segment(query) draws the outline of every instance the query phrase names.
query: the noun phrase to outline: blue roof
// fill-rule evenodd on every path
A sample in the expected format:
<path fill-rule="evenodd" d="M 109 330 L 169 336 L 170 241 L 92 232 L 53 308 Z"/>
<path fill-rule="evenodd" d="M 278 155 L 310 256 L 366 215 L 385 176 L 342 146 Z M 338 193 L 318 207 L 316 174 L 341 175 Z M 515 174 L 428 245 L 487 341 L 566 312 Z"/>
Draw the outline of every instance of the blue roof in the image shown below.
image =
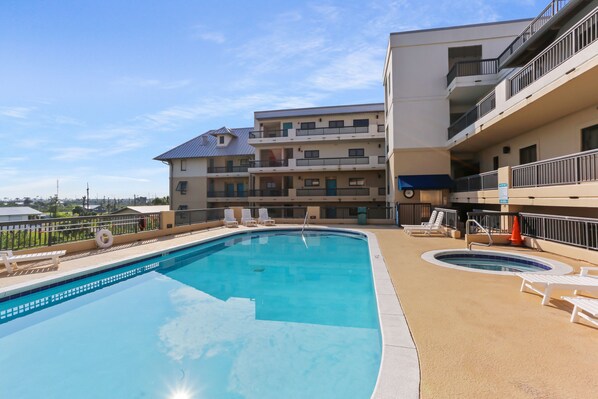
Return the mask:
<path fill-rule="evenodd" d="M 402 175 L 398 176 L 398 184 L 400 190 L 409 189 L 437 189 L 452 188 L 454 184 L 450 176 L 443 174 L 437 175 Z"/>
<path fill-rule="evenodd" d="M 225 156 L 246 155 L 253 155 L 255 152 L 255 148 L 248 144 L 249 133 L 254 128 L 236 128 L 230 129 L 223 127 L 216 130 L 211 130 L 200 135 L 154 158 L 156 160 L 163 160 L 189 158 L 199 158 Z M 217 134 L 229 134 L 233 136 L 229 144 L 224 147 L 217 147 Z"/>

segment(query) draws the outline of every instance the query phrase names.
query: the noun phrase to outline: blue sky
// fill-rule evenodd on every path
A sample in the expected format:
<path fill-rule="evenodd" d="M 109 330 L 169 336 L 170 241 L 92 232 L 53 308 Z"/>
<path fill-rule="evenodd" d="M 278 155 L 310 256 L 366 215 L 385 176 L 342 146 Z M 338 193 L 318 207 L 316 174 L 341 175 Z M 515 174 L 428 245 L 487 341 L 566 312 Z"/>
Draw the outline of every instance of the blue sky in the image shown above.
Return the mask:
<path fill-rule="evenodd" d="M 63 0 L 59 1 L 5 0 L 0 5 L 0 101 L 0 197 L 48 197 L 56 193 L 56 180 L 60 179 L 60 197 L 81 198 L 89 181 L 92 198 L 167 195 L 168 167 L 151 158 L 212 128 L 252 126 L 254 110 L 375 102 L 383 102 L 381 76 L 389 32 L 534 17 L 549 1 L 482 0 L 310 1 L 188 1 Z"/>

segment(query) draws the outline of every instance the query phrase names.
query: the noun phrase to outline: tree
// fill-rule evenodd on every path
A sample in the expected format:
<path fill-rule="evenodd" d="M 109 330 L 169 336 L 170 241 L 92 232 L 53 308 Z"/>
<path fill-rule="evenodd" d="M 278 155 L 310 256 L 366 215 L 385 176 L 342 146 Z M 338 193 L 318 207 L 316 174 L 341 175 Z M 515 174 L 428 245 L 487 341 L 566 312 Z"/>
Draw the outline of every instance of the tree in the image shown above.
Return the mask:
<path fill-rule="evenodd" d="M 158 197 L 154 198 L 151 202 L 152 205 L 169 205 L 169 200 L 168 196 L 166 197 Z"/>

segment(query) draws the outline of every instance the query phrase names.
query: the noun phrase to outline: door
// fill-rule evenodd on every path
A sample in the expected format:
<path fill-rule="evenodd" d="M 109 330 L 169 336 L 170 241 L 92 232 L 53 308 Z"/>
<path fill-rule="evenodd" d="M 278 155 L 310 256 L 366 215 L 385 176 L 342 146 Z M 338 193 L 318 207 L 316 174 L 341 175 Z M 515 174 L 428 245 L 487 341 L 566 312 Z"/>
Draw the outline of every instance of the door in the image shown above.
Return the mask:
<path fill-rule="evenodd" d="M 283 137 L 287 137 L 288 135 L 288 130 L 292 128 L 293 127 L 293 123 L 291 122 L 286 122 L 282 124 L 283 130 Z"/>
<path fill-rule="evenodd" d="M 237 183 L 237 197 L 243 197 L 245 196 L 244 191 L 244 183 Z"/>
<path fill-rule="evenodd" d="M 208 193 L 213 193 L 215 191 L 214 188 L 214 181 L 213 179 L 209 179 L 208 182 Z"/>
<path fill-rule="evenodd" d="M 234 196 L 234 192 L 235 186 L 233 183 L 226 183 L 225 186 L 225 196 L 228 197 L 232 197 Z"/>
<path fill-rule="evenodd" d="M 233 160 L 227 160 L 226 163 L 226 170 L 228 173 L 233 172 Z"/>
<path fill-rule="evenodd" d="M 335 196 L 337 195 L 337 191 L 336 178 L 326 178 L 326 195 L 329 196 Z"/>

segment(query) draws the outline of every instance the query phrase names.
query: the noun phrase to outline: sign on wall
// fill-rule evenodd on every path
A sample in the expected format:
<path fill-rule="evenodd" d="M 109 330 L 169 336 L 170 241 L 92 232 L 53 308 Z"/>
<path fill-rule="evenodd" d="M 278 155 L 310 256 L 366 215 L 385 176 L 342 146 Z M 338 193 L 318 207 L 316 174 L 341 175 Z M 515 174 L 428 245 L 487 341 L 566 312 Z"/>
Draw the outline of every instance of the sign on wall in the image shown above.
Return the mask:
<path fill-rule="evenodd" d="M 508 204 L 508 184 L 506 183 L 499 183 L 498 185 L 498 189 L 499 203 L 502 204 Z"/>

